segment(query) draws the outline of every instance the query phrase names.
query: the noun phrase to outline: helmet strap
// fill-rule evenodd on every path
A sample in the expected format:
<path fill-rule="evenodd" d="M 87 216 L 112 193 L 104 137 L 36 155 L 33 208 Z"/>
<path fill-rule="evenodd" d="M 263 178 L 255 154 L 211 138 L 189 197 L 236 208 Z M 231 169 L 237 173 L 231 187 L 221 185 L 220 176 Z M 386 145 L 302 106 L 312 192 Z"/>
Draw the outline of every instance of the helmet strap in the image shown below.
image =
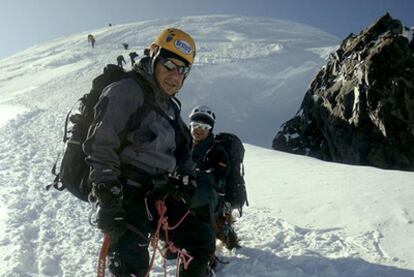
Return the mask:
<path fill-rule="evenodd" d="M 155 65 L 157 61 L 158 57 L 159 56 L 161 51 L 161 47 L 157 46 L 158 48 L 158 49 L 155 53 L 154 51 L 152 57 L 151 55 L 150 64 L 151 62 L 150 71 L 152 72 L 150 72 L 153 76 L 155 73 Z M 155 79 L 155 76 L 154 77 Z"/>

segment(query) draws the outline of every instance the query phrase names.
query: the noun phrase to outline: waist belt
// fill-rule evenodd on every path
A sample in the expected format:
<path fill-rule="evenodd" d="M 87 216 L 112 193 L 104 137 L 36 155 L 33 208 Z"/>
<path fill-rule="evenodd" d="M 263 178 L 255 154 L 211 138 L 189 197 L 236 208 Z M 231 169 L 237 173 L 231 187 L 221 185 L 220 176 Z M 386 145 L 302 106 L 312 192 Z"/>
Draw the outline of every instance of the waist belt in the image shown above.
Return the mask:
<path fill-rule="evenodd" d="M 163 174 L 154 175 L 150 175 L 142 170 L 134 166 L 130 165 L 122 165 L 121 178 L 124 179 L 126 184 L 132 186 L 145 189 L 146 190 L 150 190 L 156 187 L 164 185 L 168 183 L 169 178 L 167 173 Z"/>

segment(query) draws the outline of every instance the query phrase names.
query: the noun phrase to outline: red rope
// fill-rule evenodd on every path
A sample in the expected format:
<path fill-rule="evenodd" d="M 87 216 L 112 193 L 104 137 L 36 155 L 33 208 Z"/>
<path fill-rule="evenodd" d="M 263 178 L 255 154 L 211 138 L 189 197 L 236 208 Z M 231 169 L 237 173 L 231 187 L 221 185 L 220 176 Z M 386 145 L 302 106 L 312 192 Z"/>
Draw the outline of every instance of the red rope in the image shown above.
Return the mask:
<path fill-rule="evenodd" d="M 161 227 L 163 229 L 165 238 L 166 248 L 172 253 L 177 253 L 177 273 L 180 264 L 183 264 L 184 269 L 187 269 L 189 265 L 193 259 L 193 257 L 187 253 L 184 249 L 182 250 L 176 247 L 173 242 L 169 240 L 168 231 L 176 229 L 184 220 L 190 212 L 188 210 L 186 213 L 178 222 L 177 224 L 172 227 L 169 227 L 168 218 L 169 217 L 165 216 L 167 209 L 164 200 L 157 200 L 155 204 L 156 204 L 156 209 L 159 216 L 157 227 L 155 233 L 151 236 L 150 241 L 151 245 L 153 248 L 153 252 L 150 263 L 149 268 L 145 276 L 147 277 L 152 269 L 154 262 L 157 250 L 159 251 L 164 260 L 164 274 L 166 277 L 166 259 L 158 245 Z"/>
<path fill-rule="evenodd" d="M 184 220 L 190 213 L 189 209 L 183 216 L 178 222 L 178 223 L 171 227 L 169 225 L 167 216 L 165 216 L 167 209 L 164 200 L 157 200 L 155 204 L 156 204 L 156 209 L 159 216 L 157 227 L 155 232 L 150 239 L 150 243 L 153 248 L 153 252 L 147 273 L 146 273 L 145 277 L 148 277 L 154 263 L 157 250 L 158 250 L 163 258 L 164 270 L 164 276 L 167 276 L 166 265 L 166 258 L 163 254 L 158 244 L 159 242 L 160 232 L 161 228 L 163 229 L 165 238 L 165 242 L 167 245 L 165 248 L 172 253 L 177 253 L 177 271 L 176 273 L 178 277 L 179 265 L 182 263 L 185 270 L 187 269 L 193 259 L 193 257 L 186 252 L 185 249 L 181 249 L 175 246 L 173 242 L 169 240 L 168 231 L 176 229 Z M 98 263 L 97 277 L 105 277 L 105 272 L 106 258 L 108 254 L 110 243 L 110 237 L 109 233 L 105 233 L 103 243 L 100 252 Z"/>
<path fill-rule="evenodd" d="M 105 275 L 105 271 L 106 257 L 108 253 L 109 249 L 109 244 L 110 240 L 109 233 L 105 233 L 103 242 L 100 253 L 98 263 L 97 277 L 104 277 Z"/>

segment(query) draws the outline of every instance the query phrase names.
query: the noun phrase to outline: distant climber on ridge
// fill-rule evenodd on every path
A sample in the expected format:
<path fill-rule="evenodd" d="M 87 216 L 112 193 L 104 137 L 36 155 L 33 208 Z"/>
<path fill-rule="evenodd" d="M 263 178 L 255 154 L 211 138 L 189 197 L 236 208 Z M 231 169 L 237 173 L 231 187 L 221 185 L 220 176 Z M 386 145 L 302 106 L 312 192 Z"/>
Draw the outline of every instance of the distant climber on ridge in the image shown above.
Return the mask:
<path fill-rule="evenodd" d="M 89 44 L 90 42 L 92 47 L 93 49 L 95 44 L 95 39 L 93 35 L 92 34 L 88 34 L 87 39 Z"/>
<path fill-rule="evenodd" d="M 135 63 L 135 59 L 139 56 L 136 52 L 130 52 L 129 55 L 131 62 L 131 67 L 133 67 Z"/>
<path fill-rule="evenodd" d="M 123 56 L 124 55 L 119 55 L 117 58 L 117 66 L 121 68 L 123 68 L 123 63 L 126 64 L 125 60 Z"/>

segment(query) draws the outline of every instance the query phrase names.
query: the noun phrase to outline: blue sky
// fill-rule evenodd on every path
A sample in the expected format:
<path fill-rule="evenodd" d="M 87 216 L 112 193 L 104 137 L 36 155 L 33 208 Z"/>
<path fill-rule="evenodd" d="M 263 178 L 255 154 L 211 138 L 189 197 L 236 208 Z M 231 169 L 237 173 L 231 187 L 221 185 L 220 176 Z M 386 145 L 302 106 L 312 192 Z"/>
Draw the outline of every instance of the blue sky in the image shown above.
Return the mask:
<path fill-rule="evenodd" d="M 159 18 L 169 18 L 192 15 L 225 14 L 234 14 L 256 16 L 264 16 L 307 24 L 316 27 L 343 39 L 351 32 L 356 33 L 387 11 L 395 18 L 400 19 L 406 26 L 414 26 L 414 0 L 408 0 L 167 0 L 67 0 L 2 0 L 0 6 L 0 35 L 2 43 L 0 43 L 0 59 L 39 43 L 63 36 L 106 26 L 110 23 L 119 24 Z"/>

